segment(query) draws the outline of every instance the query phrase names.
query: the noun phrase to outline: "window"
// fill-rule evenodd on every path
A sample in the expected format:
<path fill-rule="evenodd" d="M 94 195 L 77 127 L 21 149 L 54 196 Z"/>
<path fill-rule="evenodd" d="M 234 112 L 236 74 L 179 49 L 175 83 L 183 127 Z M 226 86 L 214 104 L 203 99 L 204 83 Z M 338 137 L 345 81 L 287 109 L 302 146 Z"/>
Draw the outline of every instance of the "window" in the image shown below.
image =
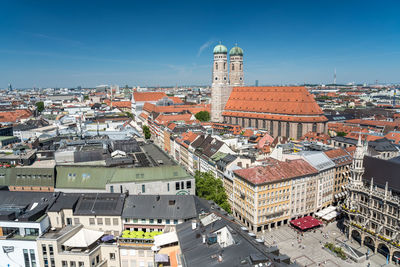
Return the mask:
<path fill-rule="evenodd" d="M 39 230 L 36 228 L 25 228 L 25 235 L 30 236 L 38 236 L 39 234 Z"/>
<path fill-rule="evenodd" d="M 114 186 L 110 186 L 110 192 L 113 193 L 114 193 Z"/>
<path fill-rule="evenodd" d="M 162 219 L 157 219 L 157 223 L 160 224 L 162 223 Z"/>
<path fill-rule="evenodd" d="M 111 253 L 109 254 L 110 260 L 115 260 L 116 258 L 115 257 L 115 253 Z"/>
<path fill-rule="evenodd" d="M 103 225 L 103 219 L 101 218 L 97 218 L 97 225 Z"/>
<path fill-rule="evenodd" d="M 153 262 L 148 262 L 148 267 L 154 267 Z"/>
<path fill-rule="evenodd" d="M 184 182 L 182 180 L 181 185 L 181 189 L 184 189 Z"/>
<path fill-rule="evenodd" d="M 34 249 L 30 249 L 29 252 L 30 252 L 31 264 L 32 267 L 36 267 L 36 258 Z"/>
<path fill-rule="evenodd" d="M 55 255 L 54 254 L 53 246 L 51 245 L 49 245 L 49 255 L 51 256 Z"/>
<path fill-rule="evenodd" d="M 150 223 L 153 224 L 154 223 L 154 219 L 150 219 Z"/>
<path fill-rule="evenodd" d="M 51 263 L 51 267 L 55 267 L 55 262 L 54 258 L 51 258 L 50 261 Z"/>
<path fill-rule="evenodd" d="M 142 188 L 142 193 L 145 193 L 145 185 L 143 183 Z"/>
<path fill-rule="evenodd" d="M 62 261 L 62 267 L 68 267 L 67 261 Z"/>
<path fill-rule="evenodd" d="M 174 220 L 174 224 L 178 224 L 178 220 Z"/>
<path fill-rule="evenodd" d="M 146 223 L 146 219 L 141 219 L 142 224 L 143 223 Z"/>
<path fill-rule="evenodd" d="M 78 263 L 78 267 L 84 267 L 84 262 L 80 261 Z"/>
<path fill-rule="evenodd" d="M 23 249 L 24 258 L 25 266 L 26 267 L 30 267 L 30 263 L 29 258 L 28 251 L 27 249 Z"/>
<path fill-rule="evenodd" d="M 171 184 L 167 183 L 167 190 L 169 193 L 170 189 L 170 185 Z"/>
<path fill-rule="evenodd" d="M 186 187 L 187 189 L 191 189 L 191 181 L 187 181 L 186 183 Z"/>
<path fill-rule="evenodd" d="M 138 252 L 139 257 L 144 257 L 145 255 L 144 254 L 144 250 L 140 250 L 138 251 L 139 253 Z"/>
<path fill-rule="evenodd" d="M 180 183 L 178 182 L 176 182 L 176 190 L 180 190 Z"/>
<path fill-rule="evenodd" d="M 113 218 L 113 225 L 119 225 L 118 220 L 118 218 Z"/>
<path fill-rule="evenodd" d="M 93 218 L 89 218 L 89 223 L 90 225 L 94 225 L 95 223 L 95 219 Z"/>
<path fill-rule="evenodd" d="M 75 261 L 70 261 L 70 267 L 76 267 L 76 265 Z"/>
<path fill-rule="evenodd" d="M 74 224 L 76 225 L 80 224 L 80 219 L 78 218 L 74 218 Z"/>
<path fill-rule="evenodd" d="M 42 252 L 44 257 L 48 256 L 46 255 L 47 253 L 46 245 L 42 245 Z"/>
<path fill-rule="evenodd" d="M 99 260 L 99 255 L 97 255 L 96 258 L 96 263 L 97 263 L 101 262 Z"/>
<path fill-rule="evenodd" d="M 136 250 L 134 249 L 130 249 L 129 252 L 130 257 L 131 256 L 135 256 L 136 254 Z"/>
<path fill-rule="evenodd" d="M 72 225 L 72 219 L 70 218 L 66 218 L 66 224 L 68 225 Z"/>
<path fill-rule="evenodd" d="M 110 218 L 105 218 L 105 225 L 111 225 L 111 221 Z"/>

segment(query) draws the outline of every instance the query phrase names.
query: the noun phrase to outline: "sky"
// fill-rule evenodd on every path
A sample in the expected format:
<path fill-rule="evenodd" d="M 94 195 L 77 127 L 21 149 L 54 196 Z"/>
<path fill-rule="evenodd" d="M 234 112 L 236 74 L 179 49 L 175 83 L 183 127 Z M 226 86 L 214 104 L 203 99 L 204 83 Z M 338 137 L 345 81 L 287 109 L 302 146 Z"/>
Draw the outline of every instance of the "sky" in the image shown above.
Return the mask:
<path fill-rule="evenodd" d="M 93 87 L 100 84 L 112 84 L 140 86 L 211 85 L 212 48 L 220 42 L 230 49 L 237 43 L 244 51 L 245 85 L 254 85 L 256 79 L 263 85 L 318 83 L 332 83 L 335 69 L 337 74 L 337 83 L 355 82 L 360 83 L 385 83 L 400 82 L 400 0 L 372 1 L 366 0 L 354 1 L 350 0 L 244 1 L 203 0 L 199 1 L 117 1 L 61 0 L 53 1 L 35 0 L 1 0 L 0 5 L 0 88 L 5 88 L 9 82 L 16 88 L 45 87 Z"/>

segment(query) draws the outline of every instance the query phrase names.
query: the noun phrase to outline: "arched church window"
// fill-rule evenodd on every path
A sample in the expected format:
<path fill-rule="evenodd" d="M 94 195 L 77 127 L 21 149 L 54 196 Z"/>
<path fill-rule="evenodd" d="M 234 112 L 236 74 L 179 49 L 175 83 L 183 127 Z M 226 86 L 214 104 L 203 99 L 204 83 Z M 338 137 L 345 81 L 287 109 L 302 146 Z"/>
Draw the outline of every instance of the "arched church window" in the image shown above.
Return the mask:
<path fill-rule="evenodd" d="M 226 80 L 226 77 L 224 77 L 224 80 Z"/>
<path fill-rule="evenodd" d="M 224 64 L 224 70 L 226 70 L 226 61 Z"/>
<path fill-rule="evenodd" d="M 298 123 L 297 126 L 297 139 L 300 139 L 302 135 L 303 127 L 302 123 Z"/>
<path fill-rule="evenodd" d="M 240 64 L 240 65 L 239 68 L 240 66 L 239 70 L 242 70 L 242 64 Z"/>
<path fill-rule="evenodd" d="M 215 80 L 218 80 L 218 77 L 215 77 Z"/>
<path fill-rule="evenodd" d="M 215 63 L 215 69 L 218 70 L 218 63 Z"/>
<path fill-rule="evenodd" d="M 234 64 L 232 62 L 232 71 L 234 71 Z"/>

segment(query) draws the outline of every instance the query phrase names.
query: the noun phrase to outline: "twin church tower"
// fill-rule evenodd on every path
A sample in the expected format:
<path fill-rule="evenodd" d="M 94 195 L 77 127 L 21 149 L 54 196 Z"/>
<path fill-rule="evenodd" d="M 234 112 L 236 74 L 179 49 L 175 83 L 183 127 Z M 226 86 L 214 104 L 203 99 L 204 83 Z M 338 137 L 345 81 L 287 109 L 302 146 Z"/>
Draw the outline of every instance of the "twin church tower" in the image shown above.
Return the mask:
<path fill-rule="evenodd" d="M 231 93 L 233 87 L 238 86 L 243 86 L 244 82 L 243 65 L 243 50 L 236 45 L 229 52 L 229 73 L 228 70 L 228 62 L 227 58 L 228 50 L 224 45 L 220 44 L 213 49 L 214 59 L 212 77 L 211 104 L 211 121 L 216 122 L 222 122 L 222 113 Z"/>

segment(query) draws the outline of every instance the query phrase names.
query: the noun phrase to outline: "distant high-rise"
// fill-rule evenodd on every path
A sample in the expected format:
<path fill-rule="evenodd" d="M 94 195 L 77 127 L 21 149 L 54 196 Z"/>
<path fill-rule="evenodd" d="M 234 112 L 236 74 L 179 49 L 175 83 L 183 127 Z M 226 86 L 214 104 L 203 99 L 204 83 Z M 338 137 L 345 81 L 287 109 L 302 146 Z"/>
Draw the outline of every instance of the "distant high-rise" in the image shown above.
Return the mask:
<path fill-rule="evenodd" d="M 255 80 L 255 86 L 258 87 L 259 85 L 259 81 L 257 80 Z"/>
<path fill-rule="evenodd" d="M 12 91 L 12 86 L 10 82 L 8 85 L 8 91 Z"/>

